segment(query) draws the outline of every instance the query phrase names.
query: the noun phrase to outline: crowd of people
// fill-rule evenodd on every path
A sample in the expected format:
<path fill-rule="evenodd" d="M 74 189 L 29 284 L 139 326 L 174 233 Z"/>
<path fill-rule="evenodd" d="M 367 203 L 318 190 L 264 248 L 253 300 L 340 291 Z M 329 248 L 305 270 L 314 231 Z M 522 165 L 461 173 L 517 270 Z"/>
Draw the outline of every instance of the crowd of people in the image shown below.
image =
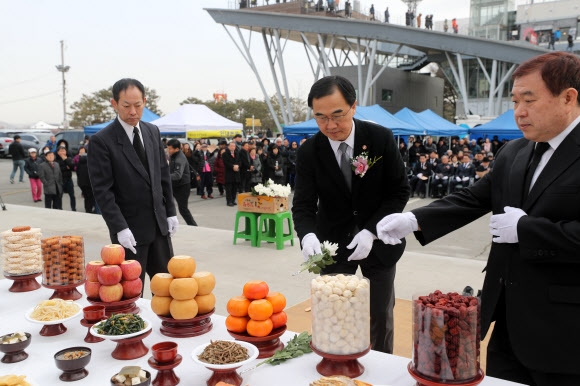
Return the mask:
<path fill-rule="evenodd" d="M 88 173 L 87 160 L 89 138 L 87 135 L 77 154 L 71 154 L 68 142 L 64 140 L 56 141 L 56 137 L 52 136 L 42 148 L 40 152 L 35 148 L 24 149 L 20 142 L 20 136 L 16 133 L 13 144 L 9 147 L 13 162 L 13 170 L 10 176 L 10 182 L 14 183 L 15 172 L 20 168 L 19 182 L 24 183 L 24 172 L 28 175 L 31 189 L 32 198 L 35 203 L 43 201 L 42 196 L 44 192 L 45 208 L 62 209 L 62 197 L 65 193 L 69 195 L 71 211 L 76 211 L 76 198 L 74 188 L 73 173 L 76 173 L 78 186 L 81 190 L 86 212 L 100 214 L 99 209 L 95 202 Z"/>
<path fill-rule="evenodd" d="M 400 140 L 399 147 L 402 158 L 406 162 L 411 190 L 411 197 L 417 196 L 424 199 L 427 195 L 436 198 L 440 198 L 460 188 L 469 186 L 476 182 L 493 168 L 494 160 L 494 154 L 507 142 L 504 138 L 501 142 L 497 136 L 491 138 L 482 138 L 469 140 L 465 138 L 452 137 L 450 146 L 444 138 L 440 138 L 436 144 L 429 135 L 422 139 L 410 136 L 407 144 L 404 140 Z"/>

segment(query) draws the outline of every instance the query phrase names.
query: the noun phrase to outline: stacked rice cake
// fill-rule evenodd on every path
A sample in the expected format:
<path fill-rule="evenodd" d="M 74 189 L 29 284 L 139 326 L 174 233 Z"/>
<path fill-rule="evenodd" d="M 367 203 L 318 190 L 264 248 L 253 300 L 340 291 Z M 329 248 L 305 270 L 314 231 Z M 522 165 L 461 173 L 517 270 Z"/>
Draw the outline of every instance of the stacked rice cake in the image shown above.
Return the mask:
<path fill-rule="evenodd" d="M 37 273 L 42 271 L 41 240 L 42 236 L 40 228 L 32 228 L 29 226 L 19 226 L 3 232 L 2 231 L 0 241 L 2 248 L 2 257 L 1 259 L 3 271 L 5 275 L 18 276 Z"/>

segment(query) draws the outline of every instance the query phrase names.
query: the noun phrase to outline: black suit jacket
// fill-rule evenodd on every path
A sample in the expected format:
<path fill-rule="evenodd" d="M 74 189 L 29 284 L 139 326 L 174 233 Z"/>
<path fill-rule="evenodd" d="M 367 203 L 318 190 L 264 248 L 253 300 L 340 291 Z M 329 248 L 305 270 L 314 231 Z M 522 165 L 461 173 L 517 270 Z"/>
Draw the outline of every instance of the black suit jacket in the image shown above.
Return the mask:
<path fill-rule="evenodd" d="M 580 374 L 577 364 L 580 336 L 577 332 L 580 313 L 580 172 L 580 124 L 567 137 L 556 150 L 539 176 L 526 200 L 523 202 L 523 188 L 526 169 L 533 153 L 534 143 L 524 139 L 514 140 L 503 146 L 498 153 L 494 168 L 474 185 L 425 207 L 413 210 L 421 230 L 415 235 L 423 245 L 469 223 L 490 211 L 496 214 L 504 213 L 504 206 L 520 207 L 527 215 L 520 219 L 517 225 L 519 244 L 492 243 L 482 292 L 481 327 L 482 338 L 487 333 L 501 292 L 505 289 L 506 319 L 511 345 L 516 356 L 526 367 L 545 372 Z"/>
<path fill-rule="evenodd" d="M 129 138 L 117 118 L 114 122 L 91 137 L 90 153 L 88 157 L 89 174 L 95 198 L 109 229 L 112 239 L 116 239 L 117 232 L 129 227 L 138 245 L 149 244 L 154 240 L 157 226 L 163 235 L 168 235 L 167 218 L 176 215 L 172 194 L 172 189 L 169 168 L 161 140 L 159 130 L 156 126 L 141 121 L 140 126 L 149 167 L 149 174 L 138 157 Z"/>
<path fill-rule="evenodd" d="M 403 162 L 391 131 L 376 124 L 355 119 L 355 145 L 353 151 L 354 157 L 366 150 L 370 158 L 383 157 L 373 165 L 363 177 L 352 174 L 352 191 L 349 190 L 328 139 L 320 131 L 305 142 L 298 150 L 296 166 L 296 180 L 292 211 L 295 229 L 301 241 L 307 233 L 315 233 L 320 241 L 328 241 L 340 244 L 337 259 L 345 259 L 353 252 L 345 248 L 351 241 L 358 230 L 366 229 L 376 235 L 376 225 L 385 215 L 402 212 L 408 199 L 410 190 Z M 396 246 L 386 245 L 379 240 L 375 240 L 371 253 L 378 257 L 385 266 L 392 266 L 403 255 L 404 243 Z"/>

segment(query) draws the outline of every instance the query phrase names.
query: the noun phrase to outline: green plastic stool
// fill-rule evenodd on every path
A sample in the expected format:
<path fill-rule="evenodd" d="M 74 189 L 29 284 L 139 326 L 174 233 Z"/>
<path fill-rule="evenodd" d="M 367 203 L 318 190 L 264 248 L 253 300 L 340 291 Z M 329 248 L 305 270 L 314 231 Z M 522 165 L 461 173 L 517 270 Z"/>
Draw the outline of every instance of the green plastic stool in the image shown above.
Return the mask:
<path fill-rule="evenodd" d="M 284 242 L 289 240 L 294 247 L 294 238 L 292 221 L 292 217 L 289 211 L 273 214 L 261 214 L 259 222 L 260 225 L 258 231 L 257 245 L 259 248 L 262 241 L 275 242 L 276 244 L 276 249 L 280 250 L 284 249 Z M 287 220 L 287 222 L 289 233 L 284 233 L 284 220 Z"/>
<path fill-rule="evenodd" d="M 251 245 L 254 247 L 260 246 L 258 244 L 258 231 L 257 233 L 258 219 L 261 214 L 250 212 L 245 212 L 237 211 L 236 215 L 234 233 L 234 237 L 233 244 L 235 245 L 238 238 L 246 239 L 251 241 Z M 240 218 L 244 218 L 245 222 L 245 227 L 243 231 L 238 231 L 239 224 Z"/>

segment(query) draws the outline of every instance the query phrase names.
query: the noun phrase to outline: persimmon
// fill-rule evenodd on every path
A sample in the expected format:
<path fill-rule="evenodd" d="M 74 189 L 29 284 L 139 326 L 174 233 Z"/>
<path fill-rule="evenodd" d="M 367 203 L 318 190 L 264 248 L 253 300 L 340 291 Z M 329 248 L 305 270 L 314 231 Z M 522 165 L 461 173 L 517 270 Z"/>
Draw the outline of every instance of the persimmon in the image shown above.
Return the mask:
<path fill-rule="evenodd" d="M 264 299 L 269 292 L 269 288 L 266 282 L 258 280 L 253 280 L 246 283 L 243 288 L 243 295 L 247 298 L 251 300 Z"/>
<path fill-rule="evenodd" d="M 260 321 L 268 319 L 273 313 L 273 308 L 271 303 L 265 299 L 261 299 L 257 300 L 253 300 L 250 304 L 248 308 L 248 314 L 251 319 Z"/>
<path fill-rule="evenodd" d="M 251 301 L 244 296 L 236 296 L 229 299 L 226 307 L 228 314 L 234 316 L 239 316 L 239 317 L 248 315 L 248 308 L 251 302 Z"/>
<path fill-rule="evenodd" d="M 268 335 L 273 329 L 273 325 L 272 320 L 268 319 L 260 321 L 250 319 L 247 324 L 247 333 L 252 336 L 259 337 L 263 337 Z"/>
<path fill-rule="evenodd" d="M 282 312 L 275 313 L 271 315 L 270 320 L 272 321 L 273 325 L 273 329 L 275 329 L 286 325 L 287 321 L 287 315 L 284 311 L 280 311 Z"/>
<path fill-rule="evenodd" d="M 281 293 L 277 292 L 269 292 L 266 297 L 266 300 L 270 302 L 272 304 L 273 308 L 273 313 L 278 313 L 284 310 L 284 309 L 286 305 L 286 298 Z"/>
<path fill-rule="evenodd" d="M 229 315 L 226 319 L 225 324 L 226 322 L 226 329 L 233 332 L 241 333 L 246 332 L 247 325 L 250 319 L 246 316 L 241 317 Z"/>

